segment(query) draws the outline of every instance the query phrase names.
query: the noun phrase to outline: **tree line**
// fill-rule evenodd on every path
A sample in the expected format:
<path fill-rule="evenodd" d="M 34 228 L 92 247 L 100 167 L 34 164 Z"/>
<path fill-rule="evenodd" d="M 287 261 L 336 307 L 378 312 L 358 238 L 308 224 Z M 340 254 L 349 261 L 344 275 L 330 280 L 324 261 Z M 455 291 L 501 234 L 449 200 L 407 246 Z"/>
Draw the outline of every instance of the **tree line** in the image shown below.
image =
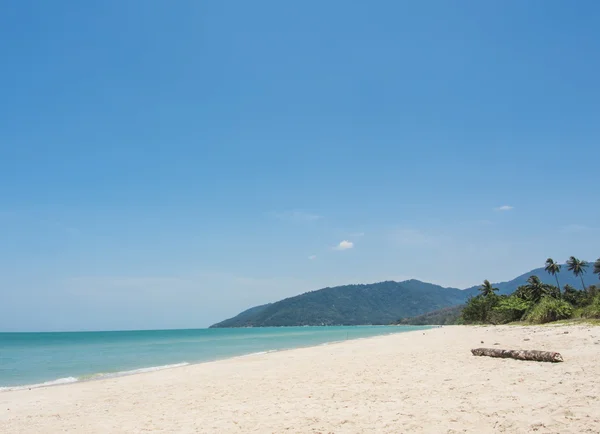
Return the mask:
<path fill-rule="evenodd" d="M 498 290 L 486 279 L 479 289 L 479 294 L 469 299 L 462 311 L 460 321 L 464 324 L 501 324 L 518 321 L 528 321 L 534 323 L 544 323 L 571 318 L 593 318 L 600 319 L 600 287 L 594 285 L 586 286 L 584 276 L 591 264 L 572 256 L 565 263 L 567 270 L 581 279 L 582 290 L 577 289 L 567 284 L 561 288 L 559 276 L 563 266 L 549 257 L 545 263 L 545 271 L 556 279 L 556 286 L 543 283 L 539 277 L 535 275 L 529 277 L 526 284 L 518 287 L 512 295 L 497 295 Z M 597 274 L 600 279 L 600 258 L 593 263 L 593 274 Z"/>

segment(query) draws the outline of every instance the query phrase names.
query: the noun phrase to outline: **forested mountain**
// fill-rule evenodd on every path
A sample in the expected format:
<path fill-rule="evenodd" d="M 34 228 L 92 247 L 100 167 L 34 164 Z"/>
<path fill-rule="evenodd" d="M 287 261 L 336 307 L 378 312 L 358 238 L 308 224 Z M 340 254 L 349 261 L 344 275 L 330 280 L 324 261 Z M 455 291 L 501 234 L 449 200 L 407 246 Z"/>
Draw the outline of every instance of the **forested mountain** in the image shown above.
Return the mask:
<path fill-rule="evenodd" d="M 431 324 L 447 321 L 457 312 L 446 310 L 430 315 L 422 315 L 445 308 L 464 304 L 471 296 L 477 295 L 479 285 L 464 290 L 443 287 L 415 280 L 399 282 L 388 281 L 380 283 L 331 287 L 309 292 L 273 303 L 254 307 L 243 312 L 234 317 L 215 324 L 210 327 L 255 327 L 278 326 L 388 324 L 397 322 Z M 545 283 L 556 284 L 555 278 L 539 268 L 517 277 L 510 281 L 493 284 L 499 289 L 499 294 L 509 294 L 525 283 L 529 276 L 536 275 Z M 568 284 L 575 287 L 581 287 L 581 281 L 564 268 L 559 277 L 561 286 Z M 588 283 L 597 280 L 593 274 L 586 276 Z"/>
<path fill-rule="evenodd" d="M 445 288 L 435 285 L 414 280 L 402 282 L 391 281 L 372 284 L 339 286 L 310 292 L 246 311 L 235 317 L 216 324 L 211 327 L 282 326 L 327 325 L 389 324 L 402 317 L 418 315 L 433 310 L 462 303 L 466 300 L 466 293 L 456 288 Z"/>

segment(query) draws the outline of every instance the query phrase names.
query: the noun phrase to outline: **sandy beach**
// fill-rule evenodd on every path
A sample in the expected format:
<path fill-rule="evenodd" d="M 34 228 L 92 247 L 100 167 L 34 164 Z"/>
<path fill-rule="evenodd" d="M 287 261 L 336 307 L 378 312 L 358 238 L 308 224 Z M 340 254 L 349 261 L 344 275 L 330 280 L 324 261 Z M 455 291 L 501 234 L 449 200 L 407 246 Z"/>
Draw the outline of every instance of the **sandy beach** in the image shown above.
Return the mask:
<path fill-rule="evenodd" d="M 497 432 L 518 433 L 600 433 L 600 328 L 586 325 L 537 327 L 446 327 L 245 357 L 117 378 L 36 389 L 0 392 L 0 433 L 45 433 L 68 432 L 103 433 L 183 432 L 220 433 L 477 433 Z M 518 348 L 558 351 L 564 356 L 564 363 L 555 364 L 471 356 L 470 349 L 475 347 Z"/>

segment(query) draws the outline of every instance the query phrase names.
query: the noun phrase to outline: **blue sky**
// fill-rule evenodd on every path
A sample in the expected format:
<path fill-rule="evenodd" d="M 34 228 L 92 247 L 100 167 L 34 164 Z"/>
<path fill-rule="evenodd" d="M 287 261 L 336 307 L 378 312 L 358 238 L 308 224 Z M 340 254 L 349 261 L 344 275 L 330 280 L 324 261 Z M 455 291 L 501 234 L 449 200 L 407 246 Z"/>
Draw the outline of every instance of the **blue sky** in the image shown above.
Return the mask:
<path fill-rule="evenodd" d="M 593 1 L 459 1 L 400 2 L 162 1 L 13 1 L 0 4 L 0 297 L 0 330 L 72 330 L 206 326 L 247 307 L 330 285 L 416 278 L 449 286 L 468 287 L 485 279 L 502 282 L 542 264 L 547 256 L 563 261 L 572 254 L 591 261 L 600 255 L 600 203 L 594 194 L 600 154 L 600 30 L 600 3 Z"/>

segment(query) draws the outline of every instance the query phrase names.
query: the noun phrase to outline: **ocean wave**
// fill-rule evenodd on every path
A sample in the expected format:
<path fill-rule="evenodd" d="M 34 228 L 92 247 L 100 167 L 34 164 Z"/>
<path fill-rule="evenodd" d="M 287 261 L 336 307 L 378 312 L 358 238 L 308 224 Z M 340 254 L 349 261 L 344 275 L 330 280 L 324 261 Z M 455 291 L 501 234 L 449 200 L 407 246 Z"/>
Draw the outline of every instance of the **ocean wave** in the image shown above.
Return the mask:
<path fill-rule="evenodd" d="M 137 369 L 124 371 L 112 372 L 105 373 L 103 372 L 79 377 L 78 381 L 86 381 L 118 377 L 151 372 L 163 370 L 168 369 L 182 367 L 190 364 L 186 362 L 182 362 L 184 363 L 171 364 Z"/>
<path fill-rule="evenodd" d="M 335 344 L 345 342 L 344 340 L 336 340 L 338 341 L 333 341 L 321 343 L 316 346 L 328 346 L 332 344 Z"/>
<path fill-rule="evenodd" d="M 74 377 L 64 377 L 66 378 L 61 378 L 54 380 L 35 384 L 18 386 L 0 387 L 0 392 L 5 391 L 24 390 L 36 388 L 46 387 L 77 382 L 79 380 Z"/>
<path fill-rule="evenodd" d="M 142 368 L 133 370 L 121 371 L 110 373 L 98 373 L 77 377 L 71 377 L 61 378 L 54 380 L 36 384 L 18 386 L 0 387 L 0 392 L 9 391 L 34 389 L 35 388 L 47 387 L 78 382 L 89 381 L 111 378 L 151 372 L 180 367 L 190 365 L 186 362 L 181 363 Z"/>
<path fill-rule="evenodd" d="M 234 359 L 237 358 L 241 358 L 253 356 L 262 355 L 277 352 L 280 350 L 274 349 L 272 350 L 268 350 L 257 352 L 239 355 L 240 356 L 235 356 L 231 357 Z"/>

